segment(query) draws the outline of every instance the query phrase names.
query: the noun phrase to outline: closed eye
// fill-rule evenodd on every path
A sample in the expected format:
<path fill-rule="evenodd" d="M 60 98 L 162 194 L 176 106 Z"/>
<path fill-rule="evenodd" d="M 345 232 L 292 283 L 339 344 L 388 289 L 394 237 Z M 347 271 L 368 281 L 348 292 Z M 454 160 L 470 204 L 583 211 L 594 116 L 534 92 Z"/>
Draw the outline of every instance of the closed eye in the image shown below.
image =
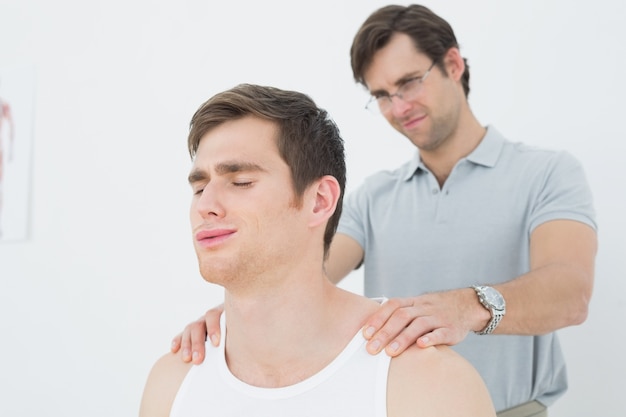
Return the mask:
<path fill-rule="evenodd" d="M 236 181 L 232 183 L 235 187 L 245 188 L 249 187 L 253 184 L 252 181 Z"/>

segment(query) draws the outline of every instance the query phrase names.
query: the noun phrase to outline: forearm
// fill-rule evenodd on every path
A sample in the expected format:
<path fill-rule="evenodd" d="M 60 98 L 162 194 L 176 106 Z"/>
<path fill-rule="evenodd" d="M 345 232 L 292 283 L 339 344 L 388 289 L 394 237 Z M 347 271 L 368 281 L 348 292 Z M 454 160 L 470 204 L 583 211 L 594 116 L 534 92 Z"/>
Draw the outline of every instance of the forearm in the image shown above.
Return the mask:
<path fill-rule="evenodd" d="M 597 246 L 595 230 L 585 224 L 572 221 L 552 221 L 539 226 L 531 236 L 529 272 L 507 282 L 497 283 L 501 277 L 482 277 L 476 284 L 490 285 L 500 291 L 506 301 L 506 313 L 495 329 L 494 334 L 538 335 L 550 332 L 563 327 L 582 323 L 585 319 L 592 291 L 594 272 L 594 263 Z M 368 348 L 369 353 L 376 353 L 385 348 L 390 355 L 395 356 L 414 343 L 421 347 L 443 344 L 454 345 L 462 341 L 470 331 L 479 332 L 486 328 L 491 319 L 491 312 L 482 305 L 476 292 L 469 287 L 424 294 L 412 297 L 389 299 L 364 325 L 364 336 L 369 339 Z"/>
<path fill-rule="evenodd" d="M 493 334 L 509 334 L 536 335 L 548 333 L 568 326 L 582 324 L 587 317 L 588 307 L 592 292 L 593 280 L 593 274 L 574 265 L 566 264 L 554 264 L 537 269 L 506 283 L 493 286 L 501 292 L 506 301 L 506 314 Z"/>
<path fill-rule="evenodd" d="M 494 286 L 502 293 L 506 301 L 506 314 L 494 333 L 509 334 L 544 334 L 568 326 L 580 324 L 586 319 L 594 281 L 595 257 L 597 250 L 597 239 L 595 230 L 585 224 L 571 221 L 552 221 L 537 228 L 531 237 L 530 254 L 530 272 L 506 283 Z"/>
<path fill-rule="evenodd" d="M 413 297 L 389 299 L 364 325 L 364 336 L 369 339 L 367 350 L 374 355 L 384 348 L 390 356 L 396 356 L 409 346 L 415 343 L 422 348 L 439 344 L 455 345 L 463 340 L 470 331 L 479 332 L 485 329 L 491 320 L 491 312 L 482 305 L 474 288 L 467 287 L 447 291 L 428 293 Z M 586 318 L 593 280 L 592 268 L 582 269 L 575 264 L 560 264 L 554 263 L 535 269 L 506 283 L 491 285 L 501 292 L 506 302 L 506 313 L 495 329 L 494 334 L 538 335 L 548 333 L 563 327 L 581 323 Z"/>

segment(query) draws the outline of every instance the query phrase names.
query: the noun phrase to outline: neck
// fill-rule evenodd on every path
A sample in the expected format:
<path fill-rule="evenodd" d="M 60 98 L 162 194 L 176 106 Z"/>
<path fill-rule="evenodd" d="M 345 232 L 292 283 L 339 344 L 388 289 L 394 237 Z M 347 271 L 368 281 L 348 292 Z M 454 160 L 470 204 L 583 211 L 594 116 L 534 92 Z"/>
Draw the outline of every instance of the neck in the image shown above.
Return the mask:
<path fill-rule="evenodd" d="M 434 149 L 426 150 L 420 149 L 420 156 L 423 162 L 436 177 L 440 187 L 442 187 L 456 164 L 463 158 L 470 154 L 479 145 L 486 133 L 486 129 L 481 125 L 467 107 L 461 114 L 457 126 L 449 134 L 447 138 L 443 141 L 441 145 Z"/>
<path fill-rule="evenodd" d="M 226 292 L 225 302 L 226 324 L 226 356 L 228 365 L 232 373 L 241 380 L 255 386 L 272 387 L 291 385 L 308 378 L 330 363 L 360 329 L 368 315 L 377 307 L 376 303 L 335 287 L 322 273 L 317 279 L 303 280 L 301 276 L 291 285 L 288 280 L 281 288 L 273 288 L 270 295 L 244 297 Z"/>

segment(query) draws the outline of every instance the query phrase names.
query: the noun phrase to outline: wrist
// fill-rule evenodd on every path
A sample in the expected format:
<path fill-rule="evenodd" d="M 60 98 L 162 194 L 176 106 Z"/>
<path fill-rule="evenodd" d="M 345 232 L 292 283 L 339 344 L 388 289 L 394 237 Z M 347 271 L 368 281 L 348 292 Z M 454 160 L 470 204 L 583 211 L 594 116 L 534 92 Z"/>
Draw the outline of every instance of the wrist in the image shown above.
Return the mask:
<path fill-rule="evenodd" d="M 474 328 L 474 332 L 480 335 L 487 335 L 492 333 L 496 328 L 505 314 L 506 310 L 506 303 L 501 293 L 493 287 L 480 285 L 471 286 L 475 292 L 476 297 L 484 312 L 488 314 L 487 320 L 482 322 L 483 327 L 478 329 Z"/>
<path fill-rule="evenodd" d="M 491 319 L 491 315 L 490 311 L 485 308 L 481 303 L 478 297 L 476 292 L 473 287 L 469 287 L 468 292 L 470 300 L 471 310 L 470 319 L 471 317 L 470 326 L 470 330 L 474 332 L 474 333 L 478 333 L 487 327 Z"/>
<path fill-rule="evenodd" d="M 482 305 L 478 299 L 476 292 L 473 288 L 470 287 L 472 299 L 472 323 L 471 330 L 475 333 L 479 333 L 488 326 L 491 319 L 491 312 Z"/>

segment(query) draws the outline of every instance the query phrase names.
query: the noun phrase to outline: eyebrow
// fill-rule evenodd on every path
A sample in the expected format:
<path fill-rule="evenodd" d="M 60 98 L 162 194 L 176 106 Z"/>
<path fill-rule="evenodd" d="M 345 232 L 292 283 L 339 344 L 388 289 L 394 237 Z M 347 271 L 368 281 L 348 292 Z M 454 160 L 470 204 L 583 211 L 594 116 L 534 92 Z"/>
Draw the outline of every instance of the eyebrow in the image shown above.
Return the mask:
<path fill-rule="evenodd" d="M 266 170 L 256 163 L 246 162 L 239 162 L 235 161 L 233 162 L 226 162 L 220 163 L 215 166 L 215 172 L 219 175 L 223 175 L 242 172 L 265 172 Z M 206 171 L 196 168 L 188 175 L 188 182 L 191 184 L 209 179 L 209 176 Z"/>
<path fill-rule="evenodd" d="M 405 75 L 400 78 L 393 83 L 393 85 L 397 88 L 401 87 L 404 84 L 410 80 L 421 77 L 419 76 L 421 75 L 414 75 L 420 71 L 415 71 L 414 73 Z M 370 94 L 374 96 L 381 95 L 387 95 L 392 94 L 387 91 L 382 89 L 371 91 L 370 90 Z"/>

